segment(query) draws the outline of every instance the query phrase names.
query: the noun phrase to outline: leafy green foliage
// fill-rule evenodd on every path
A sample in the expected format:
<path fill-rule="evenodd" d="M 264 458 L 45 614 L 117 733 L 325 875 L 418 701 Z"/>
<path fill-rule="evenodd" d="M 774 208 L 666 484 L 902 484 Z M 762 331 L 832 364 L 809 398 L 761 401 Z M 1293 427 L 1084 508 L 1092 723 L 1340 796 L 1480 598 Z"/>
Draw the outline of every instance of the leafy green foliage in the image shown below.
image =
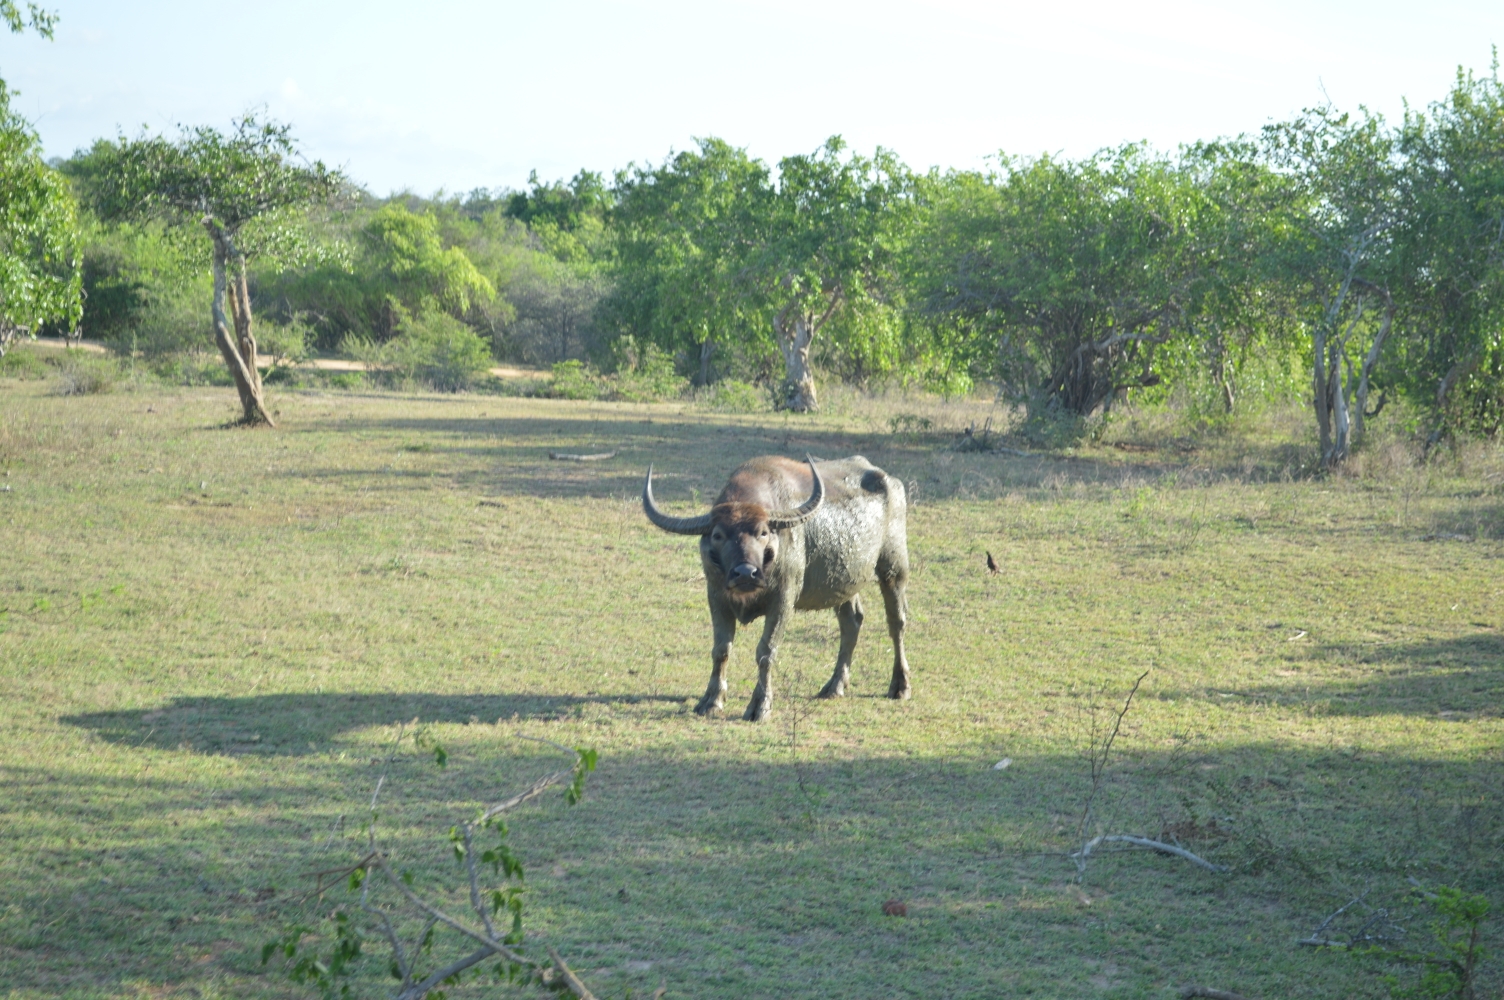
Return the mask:
<path fill-rule="evenodd" d="M 576 747 L 578 759 L 574 769 L 574 777 L 566 792 L 566 800 L 569 805 L 576 805 L 583 800 L 585 784 L 589 774 L 595 770 L 598 759 L 597 751 L 583 747 Z"/>
<path fill-rule="evenodd" d="M 397 331 L 405 316 L 444 313 L 454 316 L 463 315 L 476 303 L 491 299 L 496 294 L 491 284 L 475 267 L 463 250 L 457 247 L 443 247 L 435 218 L 429 214 L 415 214 L 400 204 L 389 204 L 377 212 L 361 231 L 368 269 L 362 279 L 380 294 L 381 302 L 372 326 L 379 336 Z"/>
<path fill-rule="evenodd" d="M 47 39 L 52 39 L 58 18 L 55 12 L 49 11 L 34 2 L 26 2 L 24 15 L 16 0 L 0 0 L 0 20 L 14 33 L 20 33 L 28 26 Z"/>
<path fill-rule="evenodd" d="M 234 121 L 228 133 L 206 126 L 183 129 L 177 140 L 143 134 L 134 139 L 98 140 L 88 153 L 76 159 L 73 173 L 87 199 L 103 219 L 158 218 L 195 228 L 209 215 L 234 236 L 255 220 L 270 223 L 261 233 L 253 233 L 241 251 L 251 257 L 287 242 L 274 220 L 293 209 L 329 200 L 343 188 L 345 178 L 319 161 L 302 163 L 291 136 L 291 126 L 248 113 Z"/>
<path fill-rule="evenodd" d="M 292 981 L 299 984 L 307 983 L 316 987 L 325 1000 L 346 1000 L 354 995 L 351 984 L 345 979 L 353 970 L 353 965 L 361 958 L 364 938 L 358 925 L 344 909 L 336 909 L 326 923 L 332 926 L 333 939 L 327 953 L 305 945 L 305 938 L 319 935 L 315 928 L 300 924 L 290 927 L 283 935 L 262 945 L 261 964 L 266 965 L 272 957 L 280 952 L 287 963 L 287 974 Z M 352 874 L 352 888 L 358 886 L 356 875 Z"/>
<path fill-rule="evenodd" d="M 397 384 L 416 382 L 441 391 L 457 391 L 467 387 L 493 363 L 489 345 L 468 326 L 446 313 L 429 312 L 414 316 L 403 316 L 398 320 L 397 336 L 383 344 L 355 337 L 347 338 L 343 346 L 347 354 L 371 366 L 375 374 Z"/>
<path fill-rule="evenodd" d="M 1371 956 L 1418 967 L 1419 980 L 1406 985 L 1397 975 L 1386 974 L 1384 978 L 1395 1000 L 1475 1000 L 1476 970 L 1487 956 L 1480 939 L 1482 925 L 1489 915 L 1490 903 L 1486 896 L 1467 893 L 1454 887 L 1440 886 L 1432 894 L 1416 890 L 1415 897 L 1428 901 L 1435 914 L 1429 925 L 1431 938 L 1429 950 L 1415 950 L 1387 945 L 1355 949 L 1355 954 Z"/>
<path fill-rule="evenodd" d="M 82 312 L 80 253 L 75 201 L 65 179 L 42 162 L 40 141 L 28 122 L 11 107 L 11 91 L 0 80 L 0 351 L 17 329 L 33 333 L 50 321 L 69 333 L 78 325 Z"/>

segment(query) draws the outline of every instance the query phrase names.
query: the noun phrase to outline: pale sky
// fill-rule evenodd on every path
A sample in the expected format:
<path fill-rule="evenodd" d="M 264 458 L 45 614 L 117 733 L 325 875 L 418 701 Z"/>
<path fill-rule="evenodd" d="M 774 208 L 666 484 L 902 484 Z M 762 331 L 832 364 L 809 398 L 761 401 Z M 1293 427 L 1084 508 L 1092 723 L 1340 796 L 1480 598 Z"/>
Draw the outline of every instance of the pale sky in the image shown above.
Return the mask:
<path fill-rule="evenodd" d="M 55 41 L 0 34 L 0 76 L 21 93 L 16 107 L 36 124 L 49 156 L 67 154 L 117 130 L 172 131 L 178 123 L 226 125 L 239 111 L 261 106 L 292 125 L 304 152 L 345 170 L 379 195 L 405 187 L 421 194 L 523 185 L 533 168 L 545 180 L 661 159 L 702 136 L 716 135 L 766 160 L 813 149 L 837 132 L 860 151 L 887 146 L 913 167 L 978 167 L 994 152 L 1082 154 L 1135 139 L 1170 149 L 1183 142 L 1251 131 L 1329 98 L 1343 109 L 1363 104 L 1397 119 L 1406 97 L 1417 107 L 1444 96 L 1459 64 L 1487 74 L 1492 44 L 1504 41 L 1502 0 L 1301 0 L 1207 4 L 1179 0 L 1040 2 L 767 0 L 757 4 L 631 0 L 560 3 L 361 0 L 265 0 L 251 5 L 194 0 L 48 0 L 62 18 Z"/>

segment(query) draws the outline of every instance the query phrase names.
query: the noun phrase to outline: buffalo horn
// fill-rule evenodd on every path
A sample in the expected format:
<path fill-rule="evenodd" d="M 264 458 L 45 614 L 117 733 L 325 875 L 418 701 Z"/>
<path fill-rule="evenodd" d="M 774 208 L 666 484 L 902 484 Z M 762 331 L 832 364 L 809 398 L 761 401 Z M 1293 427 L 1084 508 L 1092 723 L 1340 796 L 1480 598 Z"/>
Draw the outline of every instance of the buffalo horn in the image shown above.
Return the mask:
<path fill-rule="evenodd" d="M 673 533 L 691 535 L 703 535 L 709 532 L 712 525 L 712 515 L 708 513 L 695 517 L 684 518 L 667 515 L 658 508 L 653 497 L 651 483 L 653 468 L 650 464 L 642 496 L 644 512 L 650 521 L 663 530 Z"/>
<path fill-rule="evenodd" d="M 824 492 L 823 482 L 812 457 L 806 455 L 813 479 L 813 490 L 809 498 L 799 507 L 793 511 L 773 513 L 769 518 L 769 527 L 775 530 L 791 528 L 806 521 L 816 512 L 823 502 Z"/>

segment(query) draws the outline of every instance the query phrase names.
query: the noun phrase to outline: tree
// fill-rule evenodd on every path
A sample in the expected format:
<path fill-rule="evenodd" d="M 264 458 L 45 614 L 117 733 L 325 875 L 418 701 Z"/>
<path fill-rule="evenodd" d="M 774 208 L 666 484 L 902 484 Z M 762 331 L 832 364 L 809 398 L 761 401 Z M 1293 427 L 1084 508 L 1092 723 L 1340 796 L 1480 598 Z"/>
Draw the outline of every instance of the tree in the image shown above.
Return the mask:
<path fill-rule="evenodd" d="M 80 253 L 75 201 L 66 180 L 42 162 L 40 140 L 27 122 L 10 107 L 10 90 L 0 80 L 0 356 L 18 334 L 34 334 L 41 323 L 56 322 L 72 336 L 82 314 Z M 14 6 L 0 11 L 14 28 Z"/>
<path fill-rule="evenodd" d="M 955 174 L 934 183 L 928 219 L 914 249 L 915 284 L 923 311 L 948 318 L 995 345 L 995 374 L 1008 394 L 1029 404 L 1033 415 L 1053 411 L 1086 418 L 1124 389 L 1157 385 L 1161 380 L 1153 365 L 1155 348 L 1168 340 L 1183 320 L 1199 270 L 1190 239 L 1195 221 L 1195 190 L 1171 162 L 1130 146 L 1074 162 L 1045 157 L 1032 160 L 1004 159 L 995 175 Z"/>
<path fill-rule="evenodd" d="M 341 186 L 344 178 L 319 162 L 301 162 L 287 126 L 249 113 L 236 120 L 227 134 L 211 127 L 184 128 L 176 142 L 156 135 L 98 143 L 89 155 L 93 162 L 83 181 L 104 218 L 159 217 L 174 225 L 200 225 L 210 239 L 213 288 L 211 315 L 216 342 L 236 384 L 243 410 L 242 423 L 274 425 L 264 400 L 257 362 L 246 262 L 255 255 L 296 256 L 304 248 L 291 211 L 331 199 Z"/>
<path fill-rule="evenodd" d="M 476 303 L 490 300 L 496 294 L 490 282 L 479 272 L 461 247 L 444 247 L 433 215 L 414 213 L 398 202 L 383 206 L 360 231 L 366 265 L 362 279 L 375 294 L 375 314 L 370 318 L 379 340 L 390 338 L 405 316 L 439 312 L 459 318 Z"/>
<path fill-rule="evenodd" d="M 773 193 L 766 165 L 720 139 L 700 139 L 697 150 L 678 153 L 657 168 L 630 168 L 616 176 L 616 204 L 611 213 L 612 253 L 611 270 L 616 283 L 604 305 L 607 319 L 643 341 L 673 352 L 686 349 L 699 355 L 698 384 L 709 383 L 711 359 L 717 345 L 736 344 L 762 350 L 771 348 L 765 304 L 749 293 L 744 275 L 765 228 Z"/>
<path fill-rule="evenodd" d="M 75 336 L 82 308 L 76 207 L 66 183 L 42 163 L 40 141 L 29 123 L 11 108 L 9 87 L 0 79 L 0 357 L 19 334 L 34 334 L 41 323 L 60 322 L 69 336 Z M 0 0 L 0 18 L 13 34 L 23 32 L 28 25 L 50 41 L 54 32 L 57 15 L 29 2 L 24 13 L 13 0 Z"/>
<path fill-rule="evenodd" d="M 1366 409 L 1375 371 L 1393 326 L 1397 308 L 1392 286 L 1395 273 L 1394 235 L 1401 218 L 1401 174 L 1394 137 L 1380 117 L 1366 112 L 1356 117 L 1324 107 L 1308 110 L 1292 121 L 1265 127 L 1263 139 L 1271 161 L 1294 181 L 1279 217 L 1284 234 L 1276 251 L 1275 265 L 1287 284 L 1311 338 L 1313 397 L 1318 426 L 1321 468 L 1329 470 L 1346 460 L 1363 435 L 1364 420 L 1377 414 Z"/>
<path fill-rule="evenodd" d="M 1204 386 L 1213 389 L 1224 414 L 1232 413 L 1243 391 L 1259 383 L 1266 394 L 1277 392 L 1293 370 L 1299 342 L 1285 290 L 1269 267 L 1270 255 L 1281 239 L 1280 209 L 1290 195 L 1291 181 L 1264 163 L 1256 144 L 1240 138 L 1192 145 L 1183 149 L 1177 166 L 1185 180 L 1191 223 L 1178 253 L 1183 271 L 1191 277 L 1181 319 L 1182 334 L 1156 351 L 1155 371 L 1168 383 L 1194 388 Z"/>
<path fill-rule="evenodd" d="M 768 304 L 774 340 L 785 362 L 785 407 L 798 413 L 819 407 L 809 354 L 817 336 L 831 321 L 844 321 L 849 340 L 884 329 L 877 317 L 893 307 L 897 262 L 911 208 L 912 177 L 894 154 L 879 148 L 872 158 L 844 156 L 845 144 L 837 135 L 813 153 L 780 160 L 778 189 L 762 218 L 747 269 L 758 299 Z"/>
<path fill-rule="evenodd" d="M 1395 242 L 1412 336 L 1397 345 L 1401 383 L 1434 418 L 1433 442 L 1450 429 L 1495 433 L 1504 425 L 1504 86 L 1497 76 L 1497 61 L 1490 76 L 1479 78 L 1460 70 L 1451 93 L 1424 113 L 1407 113 L 1397 141 L 1404 160 L 1403 211 Z"/>
<path fill-rule="evenodd" d="M 594 263 L 604 242 L 606 216 L 611 204 L 611 194 L 600 174 L 581 169 L 569 182 L 540 183 L 535 171 L 529 174 L 529 191 L 512 193 L 505 201 L 505 215 L 524 223 L 542 246 L 562 263 L 582 268 Z"/>

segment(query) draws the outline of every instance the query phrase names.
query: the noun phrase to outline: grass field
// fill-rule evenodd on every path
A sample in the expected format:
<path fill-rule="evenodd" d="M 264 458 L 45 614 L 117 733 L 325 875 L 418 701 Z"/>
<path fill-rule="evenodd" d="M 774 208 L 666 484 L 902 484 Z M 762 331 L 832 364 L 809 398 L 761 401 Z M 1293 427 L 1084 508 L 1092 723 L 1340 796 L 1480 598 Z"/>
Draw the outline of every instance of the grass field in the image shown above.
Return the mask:
<path fill-rule="evenodd" d="M 360 822 L 398 724 L 418 720 L 450 753 L 445 770 L 412 752 L 393 762 L 380 809 L 387 843 L 426 893 L 461 898 L 445 832 L 482 802 L 521 788 L 556 762 L 525 734 L 598 749 L 602 762 L 580 807 L 549 796 L 515 814 L 511 839 L 527 865 L 529 938 L 557 945 L 602 997 L 646 996 L 663 984 L 669 997 L 1170 997 L 1192 981 L 1254 998 L 1387 997 L 1382 961 L 1297 946 L 1327 914 L 1366 890 L 1370 895 L 1331 928 L 1351 931 L 1384 906 L 1424 945 L 1429 933 L 1405 900 L 1411 883 L 1457 885 L 1504 905 L 1502 790 L 1504 456 L 1484 448 L 1415 468 L 1396 447 L 1361 456 L 1366 473 L 1321 480 L 1300 475 L 1301 437 L 1276 423 L 1186 442 L 1144 417 L 1114 425 L 1106 443 L 1056 455 L 961 454 L 945 447 L 987 404 L 841 396 L 819 417 L 719 414 L 684 406 L 361 393 L 277 393 L 278 431 L 224 430 L 234 411 L 230 390 L 149 388 L 64 398 L 45 380 L 0 380 L 0 645 L 0 986 L 9 997 L 310 997 L 259 951 L 282 927 L 343 902 L 341 890 L 309 903 L 307 873 L 357 858 Z M 706 503 L 738 461 L 759 454 L 864 455 L 910 484 L 912 701 L 884 700 L 890 654 L 880 612 L 869 613 L 848 700 L 813 702 L 837 651 L 834 614 L 800 615 L 782 651 L 772 721 L 758 725 L 691 714 L 709 672 L 709 627 L 694 541 L 657 532 L 639 511 L 640 475 L 655 462 L 669 509 Z M 1094 857 L 1079 884 L 1071 852 L 1092 779 L 1085 753 L 1141 672 L 1149 672 L 1117 739 L 1089 832 L 1164 835 L 1233 870 L 1219 875 L 1153 852 Z M 1504 989 L 1503 919 L 1487 922 L 1481 997 Z M 732 658 L 730 706 L 744 705 L 755 673 L 747 631 Z M 385 963 L 372 946 L 359 995 L 385 996 Z M 620 452 L 606 463 L 550 463 L 552 450 Z M 450 997 L 495 995 L 500 987 L 470 984 Z M 905 901 L 907 917 L 883 916 L 888 898 Z"/>

